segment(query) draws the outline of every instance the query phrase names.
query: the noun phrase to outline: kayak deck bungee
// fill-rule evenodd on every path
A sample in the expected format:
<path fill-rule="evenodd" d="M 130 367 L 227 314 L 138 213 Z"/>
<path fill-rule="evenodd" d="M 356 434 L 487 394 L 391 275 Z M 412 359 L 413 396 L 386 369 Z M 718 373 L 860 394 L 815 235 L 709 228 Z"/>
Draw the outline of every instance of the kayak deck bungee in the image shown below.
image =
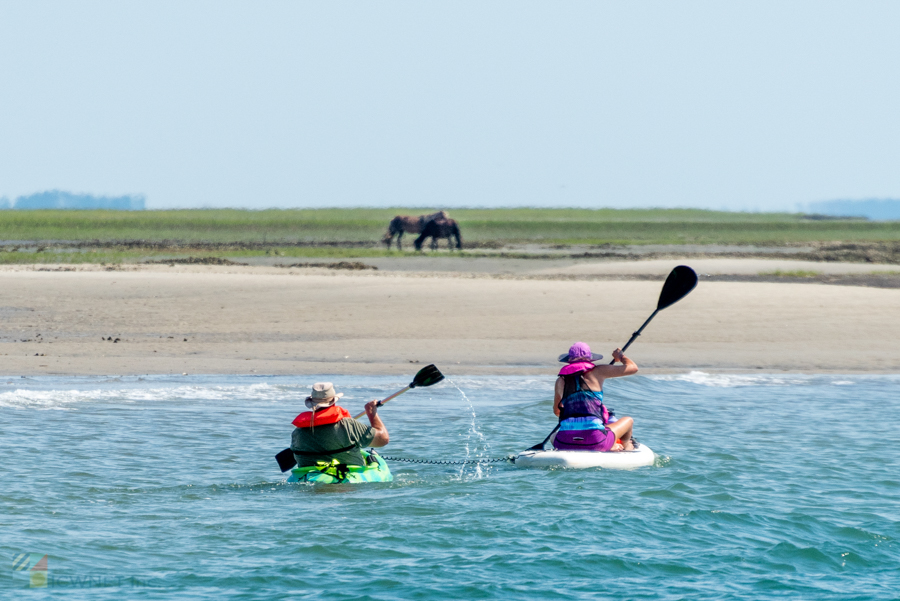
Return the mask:
<path fill-rule="evenodd" d="M 328 484 L 374 482 L 390 482 L 394 479 L 389 468 L 383 458 L 372 449 L 361 452 L 367 465 L 361 466 L 342 464 L 335 460 L 328 462 L 318 462 L 317 466 L 297 467 L 293 468 L 286 482 L 306 482 Z"/>
<path fill-rule="evenodd" d="M 546 450 L 530 450 L 524 451 L 515 456 L 512 461 L 516 467 L 525 468 L 549 468 L 558 467 L 578 469 L 592 468 L 619 469 L 632 469 L 654 465 L 656 457 L 654 452 L 642 443 L 635 451 L 609 451 L 605 452 Z"/>

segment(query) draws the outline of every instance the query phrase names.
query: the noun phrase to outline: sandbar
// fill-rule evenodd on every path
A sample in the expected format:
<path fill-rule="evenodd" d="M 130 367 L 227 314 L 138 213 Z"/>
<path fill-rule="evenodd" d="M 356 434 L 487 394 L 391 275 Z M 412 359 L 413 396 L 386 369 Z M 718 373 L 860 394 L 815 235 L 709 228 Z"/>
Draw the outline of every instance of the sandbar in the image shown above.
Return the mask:
<path fill-rule="evenodd" d="M 679 261 L 617 263 L 574 266 L 570 273 L 608 273 L 609 279 L 558 279 L 561 266 L 542 273 L 539 265 L 522 274 L 508 268 L 444 271 L 381 270 L 360 272 L 244 266 L 236 267 L 143 265 L 111 269 L 98 266 L 11 266 L 0 269 L 0 373 L 7 375 L 250 374 L 409 374 L 432 362 L 449 374 L 552 375 L 557 368 L 556 357 L 579 339 L 605 355 L 623 344 L 654 310 L 662 280 L 615 279 L 616 275 L 664 273 Z M 660 313 L 628 352 L 646 374 L 697 371 L 713 372 L 900 373 L 900 289 L 803 283 L 706 281 L 702 278 L 696 290 L 684 300 Z M 735 263 L 732 272 L 759 270 L 759 266 Z"/>

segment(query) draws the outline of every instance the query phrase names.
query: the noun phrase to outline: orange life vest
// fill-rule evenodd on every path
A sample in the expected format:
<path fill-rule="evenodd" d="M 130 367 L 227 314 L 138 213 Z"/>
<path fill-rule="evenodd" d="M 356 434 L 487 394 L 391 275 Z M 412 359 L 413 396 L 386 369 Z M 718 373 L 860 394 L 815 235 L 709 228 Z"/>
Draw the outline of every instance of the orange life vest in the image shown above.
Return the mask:
<path fill-rule="evenodd" d="M 324 425 L 336 423 L 345 418 L 350 418 L 351 416 L 347 410 L 335 404 L 327 408 L 317 412 L 307 411 L 300 414 L 294 419 L 292 423 L 295 427 L 302 428 L 308 428 L 317 425 Z"/>

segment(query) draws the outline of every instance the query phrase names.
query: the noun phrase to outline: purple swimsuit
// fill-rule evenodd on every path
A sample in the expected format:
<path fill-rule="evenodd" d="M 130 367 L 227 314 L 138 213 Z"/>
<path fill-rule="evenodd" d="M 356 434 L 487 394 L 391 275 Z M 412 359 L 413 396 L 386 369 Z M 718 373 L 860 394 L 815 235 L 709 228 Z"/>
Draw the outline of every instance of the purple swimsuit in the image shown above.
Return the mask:
<path fill-rule="evenodd" d="M 603 391 L 591 391 L 584 382 L 583 374 L 593 368 L 593 364 L 586 364 L 591 367 L 577 365 L 582 369 L 574 370 L 572 365 L 564 367 L 560 374 L 564 379 L 564 390 L 560 405 L 560 427 L 553 444 L 556 449 L 561 450 L 602 452 L 611 450 L 616 441 L 616 434 L 606 427 L 610 416 L 603 402 Z"/>

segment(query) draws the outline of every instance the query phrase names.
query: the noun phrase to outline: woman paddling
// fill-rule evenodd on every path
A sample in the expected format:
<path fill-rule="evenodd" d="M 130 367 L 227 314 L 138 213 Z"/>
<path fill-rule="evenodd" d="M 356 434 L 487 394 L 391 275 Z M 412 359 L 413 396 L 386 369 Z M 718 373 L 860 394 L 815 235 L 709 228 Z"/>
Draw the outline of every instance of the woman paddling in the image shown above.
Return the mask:
<path fill-rule="evenodd" d="M 603 404 L 603 383 L 605 379 L 631 375 L 638 372 L 637 365 L 622 354 L 618 347 L 613 353 L 613 358 L 621 365 L 594 365 L 594 361 L 602 360 L 602 355 L 594 355 L 586 343 L 576 341 L 567 352 L 559 357 L 559 361 L 568 364 L 561 369 L 555 387 L 553 411 L 560 419 L 560 428 L 553 441 L 554 448 L 561 450 L 584 451 L 630 451 L 635 449 L 632 439 L 633 420 L 629 417 L 622 417 L 612 422 L 609 412 Z"/>

